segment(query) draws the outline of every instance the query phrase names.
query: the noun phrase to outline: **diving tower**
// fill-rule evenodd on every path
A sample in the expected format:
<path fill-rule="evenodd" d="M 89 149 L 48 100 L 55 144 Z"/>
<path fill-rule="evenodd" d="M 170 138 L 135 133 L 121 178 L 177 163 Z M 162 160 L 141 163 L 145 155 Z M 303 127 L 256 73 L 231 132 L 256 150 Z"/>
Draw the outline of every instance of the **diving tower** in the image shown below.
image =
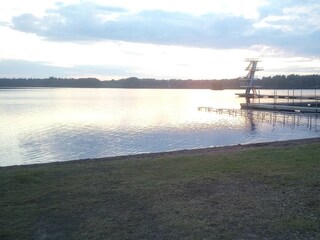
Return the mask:
<path fill-rule="evenodd" d="M 257 71 L 261 71 L 264 69 L 262 68 L 257 68 L 258 62 L 262 62 L 258 59 L 254 58 L 248 58 L 244 61 L 249 62 L 249 65 L 244 69 L 248 71 L 248 72 L 245 78 L 241 78 L 240 80 L 243 80 L 245 85 L 241 86 L 241 88 L 245 88 L 245 92 L 242 97 L 246 97 L 248 101 L 251 98 L 256 98 L 258 94 L 257 93 L 256 89 L 260 87 L 255 84 L 255 82 L 257 79 L 255 78 L 255 74 Z"/>

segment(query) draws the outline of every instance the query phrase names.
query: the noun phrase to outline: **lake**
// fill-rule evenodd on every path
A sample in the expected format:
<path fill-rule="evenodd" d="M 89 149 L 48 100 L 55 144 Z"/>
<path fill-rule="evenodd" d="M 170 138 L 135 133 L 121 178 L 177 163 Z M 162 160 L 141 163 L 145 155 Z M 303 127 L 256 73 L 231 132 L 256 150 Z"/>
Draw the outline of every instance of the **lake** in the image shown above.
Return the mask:
<path fill-rule="evenodd" d="M 202 90 L 134 89 L 87 89 L 65 88 L 26 88 L 24 89 L 0 89 L 0 166 L 4 166 L 50 162 L 123 155 L 177 150 L 271 141 L 319 137 L 319 131 L 309 128 L 302 124 L 298 126 L 278 123 L 272 124 L 255 119 L 254 126 L 245 117 L 197 111 L 199 106 L 239 109 L 242 100 L 234 95 L 241 90 L 226 90 L 220 91 Z"/>

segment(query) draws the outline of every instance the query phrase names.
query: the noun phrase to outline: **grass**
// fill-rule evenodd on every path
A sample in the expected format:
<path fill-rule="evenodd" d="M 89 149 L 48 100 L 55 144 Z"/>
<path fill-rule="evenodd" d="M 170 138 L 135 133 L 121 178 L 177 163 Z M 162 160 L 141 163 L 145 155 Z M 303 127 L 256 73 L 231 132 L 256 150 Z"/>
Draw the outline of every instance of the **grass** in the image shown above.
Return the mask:
<path fill-rule="evenodd" d="M 266 147 L 246 148 L 234 151 L 206 154 L 155 156 L 146 156 L 141 159 L 131 157 L 112 160 L 81 161 L 27 166 L 0 168 L 0 239 L 219 239 L 320 239 L 320 143 L 288 147 Z"/>

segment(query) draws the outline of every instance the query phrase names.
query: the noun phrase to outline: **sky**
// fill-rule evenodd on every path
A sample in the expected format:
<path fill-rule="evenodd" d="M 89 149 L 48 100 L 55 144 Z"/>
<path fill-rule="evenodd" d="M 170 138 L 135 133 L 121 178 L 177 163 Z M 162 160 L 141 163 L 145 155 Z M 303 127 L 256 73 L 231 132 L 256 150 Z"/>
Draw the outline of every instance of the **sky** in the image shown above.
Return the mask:
<path fill-rule="evenodd" d="M 66 0 L 62 1 L 50 0 L 0 0 L 0 77 L 22 77 L 33 78 L 60 77 L 96 77 L 102 80 L 118 79 L 129 77 L 164 79 L 224 79 L 245 76 L 246 58 L 259 58 L 264 71 L 256 73 L 258 77 L 267 76 L 297 74 L 320 74 L 320 0 L 314 0 L 199 0 L 195 1 L 187 0 Z"/>

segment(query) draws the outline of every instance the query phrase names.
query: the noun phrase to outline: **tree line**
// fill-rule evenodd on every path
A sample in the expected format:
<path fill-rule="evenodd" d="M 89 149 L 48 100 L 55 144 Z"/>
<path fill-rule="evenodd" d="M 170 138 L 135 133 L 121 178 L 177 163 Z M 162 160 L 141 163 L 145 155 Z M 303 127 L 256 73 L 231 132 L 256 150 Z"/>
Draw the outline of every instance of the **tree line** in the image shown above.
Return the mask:
<path fill-rule="evenodd" d="M 59 78 L 52 77 L 43 79 L 35 78 L 0 78 L 0 87 L 64 87 L 87 88 L 143 88 L 186 89 L 213 89 L 217 90 L 228 89 L 238 89 L 245 84 L 242 79 L 200 80 L 179 80 L 175 79 L 167 80 L 159 80 L 148 78 L 139 78 L 133 77 L 116 80 L 106 80 L 102 81 L 96 78 L 81 78 L 77 79 L 71 78 Z M 283 75 L 278 75 L 270 77 L 264 77 L 255 81 L 255 84 L 266 89 L 313 89 L 320 88 L 320 75 L 316 74 L 312 75 L 298 75 L 292 74 L 287 76 Z"/>
<path fill-rule="evenodd" d="M 292 74 L 287 76 L 283 75 L 278 75 L 271 77 L 263 77 L 261 83 L 262 81 L 263 88 L 286 89 L 316 89 L 320 88 L 320 75 L 316 74 L 310 75 L 298 75 Z"/>
<path fill-rule="evenodd" d="M 145 78 L 146 79 L 141 79 L 134 77 L 123 79 L 118 80 L 104 81 L 102 82 L 102 86 L 108 88 L 162 88 L 185 89 L 211 89 L 215 88 L 219 85 L 220 87 L 232 89 L 230 88 L 239 88 L 239 82 L 237 79 L 213 80 L 179 80 L 175 79 L 167 80 L 160 80 Z"/>
<path fill-rule="evenodd" d="M 96 87 L 100 87 L 102 82 L 98 79 L 94 78 L 80 78 L 76 79 L 72 78 L 59 78 L 51 77 L 49 78 L 40 79 L 38 78 L 1 78 L 0 81 L 0 87 L 74 87 L 79 88 Z"/>

